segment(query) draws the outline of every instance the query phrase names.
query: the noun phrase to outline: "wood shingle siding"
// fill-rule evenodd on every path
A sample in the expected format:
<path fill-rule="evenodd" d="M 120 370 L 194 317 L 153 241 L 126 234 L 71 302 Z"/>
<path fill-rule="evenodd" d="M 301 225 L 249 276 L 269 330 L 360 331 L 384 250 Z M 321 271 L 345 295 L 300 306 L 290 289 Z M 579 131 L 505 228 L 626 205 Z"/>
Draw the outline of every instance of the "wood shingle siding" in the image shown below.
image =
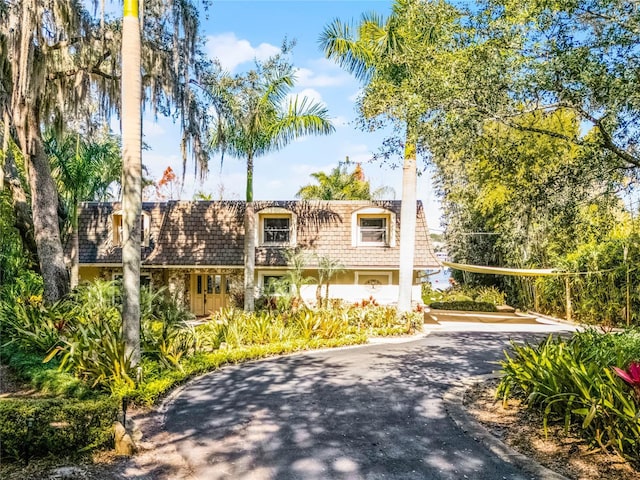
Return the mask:
<path fill-rule="evenodd" d="M 399 260 L 400 201 L 255 201 L 256 215 L 273 210 L 290 211 L 294 215 L 295 243 L 293 247 L 338 261 L 347 269 L 397 269 Z M 239 267 L 243 265 L 244 221 L 245 202 L 239 201 L 174 201 L 158 203 L 143 203 L 143 210 L 150 215 L 149 247 L 145 247 L 142 252 L 143 266 L 202 266 Z M 121 264 L 121 247 L 113 245 L 112 214 L 121 208 L 118 203 L 86 203 L 81 206 L 79 220 L 80 242 L 80 265 Z M 354 212 L 368 208 L 375 208 L 390 212 L 395 220 L 388 228 L 395 230 L 395 242 L 382 246 L 353 246 Z M 432 251 L 422 203 L 418 201 L 414 270 L 438 267 Z M 256 267 L 285 266 L 284 252 L 286 247 L 282 245 L 258 245 L 256 256 Z M 316 266 L 315 258 L 309 254 L 308 269 Z"/>

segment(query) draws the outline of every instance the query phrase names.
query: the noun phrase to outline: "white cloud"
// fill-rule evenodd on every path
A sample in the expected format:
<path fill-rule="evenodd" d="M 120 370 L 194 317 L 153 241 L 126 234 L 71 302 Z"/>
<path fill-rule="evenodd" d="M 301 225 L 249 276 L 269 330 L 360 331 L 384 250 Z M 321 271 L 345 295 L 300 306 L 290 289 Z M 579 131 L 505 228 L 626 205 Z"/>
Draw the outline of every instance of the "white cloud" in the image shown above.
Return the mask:
<path fill-rule="evenodd" d="M 296 84 L 301 87 L 330 87 L 341 86 L 349 81 L 349 77 L 342 74 L 334 75 L 323 73 L 318 73 L 312 70 L 305 68 L 299 68 L 295 70 L 296 80 Z"/>
<path fill-rule="evenodd" d="M 305 97 L 309 103 L 309 101 L 321 104 L 326 107 L 326 102 L 324 101 L 322 96 L 316 89 L 306 88 L 298 92 L 287 95 L 284 103 L 288 105 L 289 102 L 294 101 L 298 97 L 298 104 L 300 107 L 300 103 Z"/>
<path fill-rule="evenodd" d="M 279 48 L 268 43 L 262 43 L 254 48 L 249 41 L 242 39 L 238 39 L 234 33 L 223 33 L 218 35 L 211 35 L 207 36 L 207 52 L 211 58 L 217 58 L 220 62 L 223 68 L 233 72 L 238 65 L 255 59 L 264 60 L 280 51 Z"/>
<path fill-rule="evenodd" d="M 309 100 L 326 105 L 323 99 L 321 94 L 316 90 L 311 88 L 305 88 L 297 93 L 290 96 L 290 98 L 294 98 L 297 94 L 300 100 L 306 97 Z"/>

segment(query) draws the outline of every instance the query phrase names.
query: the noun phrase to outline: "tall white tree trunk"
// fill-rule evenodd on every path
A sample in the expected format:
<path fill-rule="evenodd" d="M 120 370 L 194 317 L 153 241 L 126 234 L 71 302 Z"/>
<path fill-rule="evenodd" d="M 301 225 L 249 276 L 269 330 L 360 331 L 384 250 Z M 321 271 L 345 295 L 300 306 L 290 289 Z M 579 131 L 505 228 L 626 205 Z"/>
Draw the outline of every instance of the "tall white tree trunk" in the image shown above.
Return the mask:
<path fill-rule="evenodd" d="M 123 243 L 122 254 L 123 276 L 123 325 L 125 345 L 125 354 L 130 357 L 132 367 L 140 363 L 140 276 L 141 252 L 140 224 L 142 204 L 142 188 L 141 145 L 142 131 L 141 108 L 141 40 L 140 23 L 138 15 L 138 0 L 124 0 L 122 50 L 122 118 L 123 172 L 122 184 L 123 192 Z"/>
<path fill-rule="evenodd" d="M 78 220 L 78 206 L 75 204 L 72 222 L 70 268 L 70 285 L 72 289 L 78 285 L 79 281 L 79 243 Z"/>
<path fill-rule="evenodd" d="M 415 245 L 417 202 L 416 186 L 417 182 L 416 153 L 415 143 L 408 130 L 406 140 L 404 161 L 403 166 L 400 234 L 399 285 L 398 310 L 399 314 L 411 311 Z"/>
<path fill-rule="evenodd" d="M 256 241 L 255 211 L 253 201 L 246 202 L 246 206 L 244 224 L 245 229 L 244 250 L 244 309 L 249 312 L 254 311 L 255 307 L 254 303 L 255 297 L 255 263 Z"/>
<path fill-rule="evenodd" d="M 253 156 L 249 155 L 247 159 L 247 170 L 246 199 L 244 227 L 244 310 L 251 312 L 255 310 L 255 270 L 256 236 L 255 211 L 253 201 Z"/>

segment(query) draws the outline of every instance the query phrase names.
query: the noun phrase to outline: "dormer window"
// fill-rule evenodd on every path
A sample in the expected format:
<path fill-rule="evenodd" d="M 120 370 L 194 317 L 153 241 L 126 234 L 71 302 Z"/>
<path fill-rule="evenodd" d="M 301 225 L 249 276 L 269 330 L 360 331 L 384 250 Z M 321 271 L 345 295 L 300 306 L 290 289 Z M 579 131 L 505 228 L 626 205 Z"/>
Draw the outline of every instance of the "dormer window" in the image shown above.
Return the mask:
<path fill-rule="evenodd" d="M 264 230 L 263 235 L 264 240 L 263 243 L 268 244 L 288 244 L 290 241 L 290 218 L 265 217 L 263 223 Z"/>
<path fill-rule="evenodd" d="M 384 245 L 388 245 L 387 236 L 387 217 L 359 217 L 359 244 Z"/>
<path fill-rule="evenodd" d="M 352 214 L 352 246 L 395 246 L 395 214 L 391 211 L 383 208 L 375 207 L 371 207 L 358 210 Z"/>
<path fill-rule="evenodd" d="M 268 246 L 288 246 L 295 245 L 296 241 L 296 217 L 294 213 L 283 208 L 268 208 L 257 213 L 259 227 L 257 240 L 259 245 Z"/>
<path fill-rule="evenodd" d="M 148 247 L 150 243 L 150 226 L 151 216 L 147 212 L 143 211 L 141 213 L 141 246 Z"/>
<path fill-rule="evenodd" d="M 123 215 L 122 211 L 113 212 L 112 219 L 112 240 L 114 246 L 122 246 L 124 240 L 123 229 Z M 150 215 L 146 212 L 143 211 L 141 215 L 141 246 L 148 247 L 150 239 Z"/>
<path fill-rule="evenodd" d="M 114 246 L 121 246 L 124 240 L 123 233 L 123 216 L 121 212 L 117 212 L 112 215 L 112 226 L 113 238 L 112 238 Z"/>

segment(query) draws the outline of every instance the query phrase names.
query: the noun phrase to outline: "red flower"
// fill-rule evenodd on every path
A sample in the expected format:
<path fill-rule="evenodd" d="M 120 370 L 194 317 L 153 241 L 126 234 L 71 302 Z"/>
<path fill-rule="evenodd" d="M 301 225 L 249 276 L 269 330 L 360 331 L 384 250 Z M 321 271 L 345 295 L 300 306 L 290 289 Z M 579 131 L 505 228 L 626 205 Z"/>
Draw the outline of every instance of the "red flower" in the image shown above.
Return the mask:
<path fill-rule="evenodd" d="M 612 367 L 615 373 L 627 383 L 632 386 L 638 395 L 640 397 L 640 362 L 631 362 L 628 367 L 628 371 L 626 371 L 617 367 Z"/>

